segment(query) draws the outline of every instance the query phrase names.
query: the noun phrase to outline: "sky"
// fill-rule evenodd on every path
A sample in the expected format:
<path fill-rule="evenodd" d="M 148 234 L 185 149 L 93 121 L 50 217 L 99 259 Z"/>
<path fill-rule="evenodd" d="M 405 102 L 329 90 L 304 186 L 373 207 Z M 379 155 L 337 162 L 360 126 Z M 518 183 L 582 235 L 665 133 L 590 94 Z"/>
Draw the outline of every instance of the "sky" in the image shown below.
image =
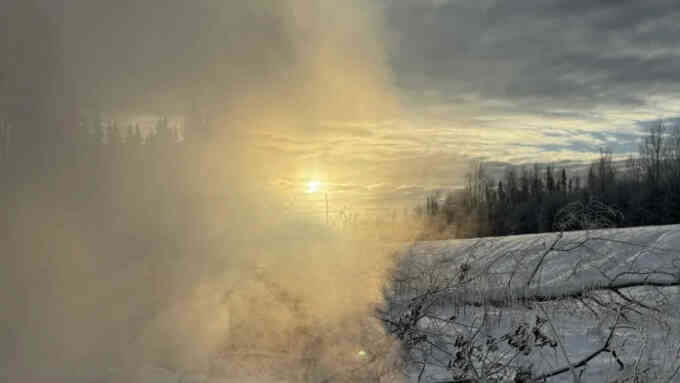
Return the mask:
<path fill-rule="evenodd" d="M 444 0 L 420 1 L 394 0 L 384 2 L 384 32 L 388 36 L 385 48 L 386 64 L 399 105 L 399 112 L 393 118 L 369 122 L 353 121 L 339 134 L 325 140 L 306 137 L 292 144 L 313 149 L 306 154 L 324 164 L 334 163 L 334 155 L 342 156 L 336 162 L 350 162 L 373 180 L 356 182 L 355 188 L 396 198 L 417 198 L 424 190 L 460 186 L 466 169 L 462 165 L 471 159 L 497 163 L 568 162 L 587 161 L 605 147 L 623 156 L 636 150 L 645 122 L 676 117 L 680 108 L 677 96 L 680 89 L 680 48 L 678 44 L 680 7 L 676 1 L 466 1 Z"/>
<path fill-rule="evenodd" d="M 241 166 L 249 166 L 253 184 L 274 189 L 290 201 L 321 200 L 321 192 L 328 194 L 335 207 L 350 205 L 392 206 L 421 200 L 426 191 L 461 186 L 469 161 L 487 161 L 497 166 L 543 162 L 569 163 L 590 160 L 603 146 L 622 156 L 635 151 L 645 125 L 657 119 L 671 119 L 679 115 L 680 67 L 678 40 L 680 5 L 671 0 L 627 1 L 546 0 L 508 1 L 407 0 L 333 1 L 242 1 L 125 0 L 117 2 L 74 0 L 59 2 L 35 0 L 57 28 L 65 71 L 75 84 L 80 104 L 87 110 L 99 109 L 120 120 L 147 121 L 166 115 L 181 121 L 194 104 L 205 108 L 223 129 L 220 144 L 238 146 Z M 321 181 L 319 193 L 304 194 L 307 181 Z"/>

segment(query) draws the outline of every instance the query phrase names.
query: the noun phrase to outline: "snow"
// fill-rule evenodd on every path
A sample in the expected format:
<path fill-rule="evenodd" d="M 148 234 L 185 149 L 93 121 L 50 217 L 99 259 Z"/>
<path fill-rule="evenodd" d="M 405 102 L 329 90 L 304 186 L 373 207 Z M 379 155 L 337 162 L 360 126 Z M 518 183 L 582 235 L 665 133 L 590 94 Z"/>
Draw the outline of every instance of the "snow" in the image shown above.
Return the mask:
<path fill-rule="evenodd" d="M 485 312 L 491 326 L 483 330 L 493 337 L 508 333 L 521 322 L 532 323 L 538 315 L 544 315 L 530 301 L 538 296 L 551 302 L 543 304 L 572 364 L 603 347 L 616 315 L 604 315 L 597 307 L 594 313 L 579 301 L 571 298 L 583 291 L 605 287 L 624 287 L 628 296 L 645 304 L 657 307 L 665 314 L 656 321 L 652 314 L 631 318 L 627 323 L 632 328 L 616 330 L 612 345 L 626 367 L 620 372 L 616 360 L 607 353 L 601 354 L 590 362 L 582 377 L 584 382 L 602 382 L 625 375 L 632 368 L 644 369 L 644 365 L 653 367 L 650 371 L 668 372 L 678 366 L 676 358 L 680 341 L 678 287 L 663 287 L 677 284 L 680 279 L 680 225 L 568 232 L 561 237 L 559 233 L 413 243 L 401 252 L 397 270 L 410 268 L 435 271 L 438 276 L 457 276 L 464 264 L 467 282 L 444 287 L 431 294 L 437 302 L 439 317 L 457 316 L 456 322 L 469 326 Z M 560 348 L 546 347 L 517 363 L 532 366 L 533 372 L 543 373 L 568 365 Z M 445 368 L 432 362 L 423 375 L 419 369 L 414 369 L 411 376 L 414 382 L 420 374 L 422 382 L 443 380 L 448 376 Z M 573 375 L 569 372 L 551 378 L 550 382 L 573 381 Z M 630 284 L 641 281 L 659 286 L 627 288 Z M 409 302 L 416 295 L 406 293 L 396 302 Z M 421 320 L 418 325 L 431 331 L 433 323 Z M 543 257 L 542 264 L 532 279 L 532 274 Z M 542 326 L 546 334 L 553 335 L 548 326 Z"/>
<path fill-rule="evenodd" d="M 680 225 L 569 232 L 561 238 L 555 233 L 474 239 L 419 242 L 404 246 L 399 253 L 401 259 L 409 257 L 436 269 L 444 275 L 455 275 L 464 263 L 468 265 L 470 282 L 466 290 L 448 289 L 438 292 L 441 317 L 456 315 L 459 323 L 474 321 L 481 310 L 485 310 L 492 325 L 484 328 L 486 335 L 498 337 L 523 323 L 532 323 L 542 313 L 520 301 L 522 297 L 539 295 L 548 296 L 574 294 L 585 286 L 590 288 L 616 283 L 624 284 L 639 279 L 640 273 L 646 273 L 648 279 L 661 283 L 677 282 L 680 275 Z M 582 382 L 604 382 L 649 366 L 668 372 L 677 365 L 676 354 L 680 338 L 678 322 L 669 323 L 668 327 L 642 316 L 633 322 L 637 327 L 617 330 L 613 343 L 625 365 L 625 370 L 620 371 L 617 362 L 608 354 L 601 354 L 591 361 L 582 376 Z M 565 299 L 545 304 L 546 311 L 573 363 L 585 357 L 602 346 L 608 337 L 612 317 L 594 315 L 581 305 Z M 189 372 L 174 371 L 154 366 L 141 367 L 132 381 L 156 383 L 175 382 L 202 382 L 207 383 L 250 382 L 246 377 L 230 378 L 226 372 L 220 376 L 208 376 L 207 372 Z M 513 363 L 532 366 L 535 372 L 542 373 L 567 365 L 559 348 L 544 347 L 528 356 L 520 355 Z M 680 301 L 677 287 L 663 288 L 667 301 L 660 304 L 662 308 L 671 307 L 677 314 Z M 446 369 L 433 363 L 422 376 L 422 381 L 438 381 L 447 378 Z M 632 296 L 645 302 L 658 298 L 658 288 L 637 288 Z M 573 377 L 569 372 L 553 377 L 549 382 L 573 381 Z M 529 287 L 525 284 L 543 255 L 543 263 Z M 462 303 L 473 302 L 478 299 L 486 305 L 482 307 L 467 306 L 461 311 Z M 416 382 L 420 371 L 412 370 L 409 379 Z M 276 383 L 274 380 L 260 378 L 251 382 Z M 419 326 L 433 325 L 434 321 L 423 320 Z M 553 335 L 548 326 L 543 326 L 544 333 Z M 116 381 L 112 371 L 110 381 Z"/>

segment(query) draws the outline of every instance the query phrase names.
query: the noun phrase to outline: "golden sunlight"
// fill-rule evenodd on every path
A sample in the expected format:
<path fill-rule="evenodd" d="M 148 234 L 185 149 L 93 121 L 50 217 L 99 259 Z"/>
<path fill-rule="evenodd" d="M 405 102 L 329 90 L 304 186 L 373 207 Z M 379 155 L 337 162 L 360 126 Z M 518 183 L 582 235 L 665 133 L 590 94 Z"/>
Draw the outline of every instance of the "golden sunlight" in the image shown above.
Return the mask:
<path fill-rule="evenodd" d="M 315 180 L 307 182 L 306 187 L 307 185 L 306 192 L 307 193 L 313 193 L 318 191 L 321 184 L 320 181 L 316 181 Z"/>

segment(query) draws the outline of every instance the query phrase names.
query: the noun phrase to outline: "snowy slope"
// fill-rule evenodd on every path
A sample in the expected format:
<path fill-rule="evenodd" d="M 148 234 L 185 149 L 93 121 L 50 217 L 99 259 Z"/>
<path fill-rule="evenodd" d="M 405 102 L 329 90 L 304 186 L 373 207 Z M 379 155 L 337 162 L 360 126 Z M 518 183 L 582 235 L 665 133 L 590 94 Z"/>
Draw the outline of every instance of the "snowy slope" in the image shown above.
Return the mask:
<path fill-rule="evenodd" d="M 601 353 L 589 363 L 580 378 L 584 381 L 598 382 L 628 375 L 631 368 L 648 369 L 654 381 L 680 381 L 680 376 L 672 376 L 672 370 L 677 367 L 680 301 L 677 284 L 680 279 L 680 225 L 570 232 L 561 235 L 556 233 L 462 240 L 436 241 L 415 243 L 403 250 L 397 268 L 397 275 L 403 280 L 415 276 L 419 279 L 443 280 L 447 278 L 454 283 L 423 286 L 397 290 L 391 308 L 393 315 L 410 315 L 415 301 L 421 302 L 419 294 L 430 294 L 433 298 L 424 304 L 438 306 L 430 310 L 440 318 L 456 317 L 457 326 L 447 323 L 436 325 L 437 320 L 426 317 L 418 322 L 427 342 L 434 339 L 446 343 L 443 336 L 427 335 L 445 329 L 450 337 L 463 333 L 464 326 L 471 326 L 492 337 L 500 337 L 515 330 L 523 323 L 531 327 L 538 317 L 551 319 L 554 330 L 544 323 L 541 330 L 552 339 L 560 341 L 565 348 L 570 363 L 574 364 L 603 347 L 610 332 L 609 327 L 617 322 L 617 329 L 612 335 L 611 348 L 616 351 L 619 361 L 608 353 Z M 413 358 L 422 363 L 425 354 L 430 353 L 426 369 L 414 368 L 412 376 L 413 381 L 442 381 L 450 377 L 449 366 L 456 349 L 446 351 L 421 348 Z M 522 354 L 512 360 L 515 366 L 529 366 L 536 376 L 568 365 L 561 347 L 538 347 L 527 356 Z M 553 376 L 550 381 L 573 381 L 573 372 Z M 616 307 L 625 312 L 625 321 L 611 311 Z M 507 343 L 500 342 L 501 351 L 513 352 Z M 632 305 L 619 295 L 619 291 L 639 305 Z M 483 312 L 488 323 L 478 327 Z M 631 287 L 640 283 L 655 285 L 651 287 Z M 460 277 L 464 269 L 464 283 L 455 281 Z M 626 309 L 635 307 L 639 314 Z M 538 306 L 536 300 L 546 301 Z M 619 360 L 625 367 L 620 369 Z"/>

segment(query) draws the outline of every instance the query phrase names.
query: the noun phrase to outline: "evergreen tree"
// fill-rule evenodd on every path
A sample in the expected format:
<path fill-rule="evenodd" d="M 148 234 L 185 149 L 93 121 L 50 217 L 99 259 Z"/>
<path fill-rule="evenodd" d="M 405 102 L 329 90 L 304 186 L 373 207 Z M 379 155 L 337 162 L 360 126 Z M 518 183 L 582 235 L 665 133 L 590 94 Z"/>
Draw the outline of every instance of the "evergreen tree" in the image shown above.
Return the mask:
<path fill-rule="evenodd" d="M 566 196 L 569 192 L 567 184 L 567 176 L 566 169 L 562 167 L 560 174 L 560 179 L 558 184 L 559 186 L 559 190 Z"/>
<path fill-rule="evenodd" d="M 503 182 L 499 180 L 498 182 L 497 191 L 497 200 L 500 205 L 505 205 L 506 203 L 507 196 L 503 185 Z"/>
<path fill-rule="evenodd" d="M 531 181 L 531 196 L 535 199 L 541 199 L 544 191 L 544 187 L 542 179 L 540 175 L 540 167 L 538 164 L 534 164 L 532 176 Z"/>
<path fill-rule="evenodd" d="M 556 185 L 553 173 L 553 168 L 550 164 L 546 166 L 545 172 L 546 184 L 547 192 L 551 194 L 556 191 Z"/>

